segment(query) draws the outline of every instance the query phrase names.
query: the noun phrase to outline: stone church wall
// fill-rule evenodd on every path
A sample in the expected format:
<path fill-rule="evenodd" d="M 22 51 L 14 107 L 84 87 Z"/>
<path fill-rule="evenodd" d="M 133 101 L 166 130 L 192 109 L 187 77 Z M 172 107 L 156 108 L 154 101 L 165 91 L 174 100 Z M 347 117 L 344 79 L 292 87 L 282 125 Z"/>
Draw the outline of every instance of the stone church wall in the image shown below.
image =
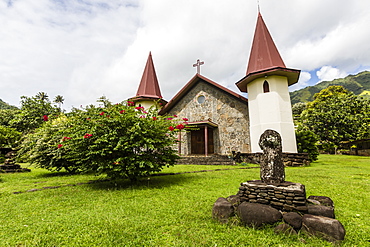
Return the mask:
<path fill-rule="evenodd" d="M 249 127 L 248 108 L 247 102 L 245 102 L 234 97 L 224 91 L 205 82 L 199 82 L 167 113 L 171 115 L 176 115 L 180 118 L 188 118 L 189 122 L 210 121 L 219 125 L 213 130 L 214 146 L 214 153 L 225 155 L 231 155 L 232 150 L 233 151 L 245 153 L 250 151 Z M 189 155 L 191 151 L 190 140 L 191 142 L 191 133 L 189 132 L 182 131 L 182 135 L 181 154 Z M 204 96 L 204 103 L 198 103 L 198 97 Z"/>

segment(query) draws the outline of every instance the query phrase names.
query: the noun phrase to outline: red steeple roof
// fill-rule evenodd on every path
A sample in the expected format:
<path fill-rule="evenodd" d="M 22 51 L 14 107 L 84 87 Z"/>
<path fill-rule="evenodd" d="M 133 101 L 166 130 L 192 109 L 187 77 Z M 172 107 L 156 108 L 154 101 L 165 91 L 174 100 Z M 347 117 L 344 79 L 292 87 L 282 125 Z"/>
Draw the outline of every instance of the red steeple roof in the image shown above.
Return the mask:
<path fill-rule="evenodd" d="M 279 53 L 263 19 L 261 14 L 259 12 L 253 40 L 247 71 L 247 74 L 266 69 L 274 67 L 281 67 L 285 68 L 285 65 Z"/>
<path fill-rule="evenodd" d="M 151 53 L 150 51 L 147 61 L 137 93 L 135 98 L 145 98 L 158 99 L 162 98 L 159 85 L 154 66 Z"/>
<path fill-rule="evenodd" d="M 247 84 L 252 81 L 258 78 L 265 76 L 274 75 L 278 75 L 287 77 L 289 86 L 296 83 L 298 81 L 300 70 L 290 69 L 286 67 L 280 55 L 263 19 L 261 14 L 259 12 L 256 25 L 254 37 L 250 54 L 249 61 L 246 73 L 246 76 L 236 83 L 237 87 L 243 92 L 247 92 Z"/>

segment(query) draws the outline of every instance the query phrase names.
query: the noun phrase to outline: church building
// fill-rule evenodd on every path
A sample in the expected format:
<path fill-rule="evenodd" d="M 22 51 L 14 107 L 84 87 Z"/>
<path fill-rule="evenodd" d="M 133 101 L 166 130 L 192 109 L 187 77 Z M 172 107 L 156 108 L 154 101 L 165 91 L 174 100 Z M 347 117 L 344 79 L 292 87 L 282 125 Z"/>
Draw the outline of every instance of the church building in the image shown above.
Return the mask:
<path fill-rule="evenodd" d="M 260 152 L 258 141 L 261 134 L 267 129 L 273 129 L 281 134 L 283 142 L 283 152 L 292 153 L 297 153 L 293 121 L 288 87 L 298 81 L 300 71 L 286 67 L 275 45 L 260 13 L 259 13 L 249 60 L 246 76 L 236 83 L 241 92 L 248 92 L 248 99 L 226 88 L 197 72 L 178 92 L 169 102 L 163 101 L 155 71 L 151 53 L 150 54 L 136 96 L 131 99 L 142 106 L 149 107 L 159 100 L 163 105 L 159 113 L 163 115 L 176 115 L 179 119 L 187 118 L 189 131 L 180 131 L 179 136 L 179 154 L 184 155 L 202 155 L 207 156 L 213 154 L 230 155 L 232 151 L 244 153 Z M 200 66 L 199 60 L 194 66 Z"/>

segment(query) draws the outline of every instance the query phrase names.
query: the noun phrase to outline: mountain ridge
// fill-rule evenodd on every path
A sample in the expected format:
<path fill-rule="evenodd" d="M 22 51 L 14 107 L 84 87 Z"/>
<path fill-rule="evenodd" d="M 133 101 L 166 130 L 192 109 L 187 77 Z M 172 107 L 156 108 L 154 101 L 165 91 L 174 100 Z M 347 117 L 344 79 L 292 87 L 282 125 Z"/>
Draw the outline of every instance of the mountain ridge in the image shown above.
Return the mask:
<path fill-rule="evenodd" d="M 15 106 L 10 105 L 2 100 L 1 98 L 0 100 L 0 109 L 17 109 L 17 107 Z"/>
<path fill-rule="evenodd" d="M 323 81 L 313 86 L 309 86 L 305 88 L 291 92 L 290 91 L 291 103 L 294 104 L 300 102 L 308 102 L 312 101 L 315 94 L 320 92 L 321 90 L 333 85 L 339 85 L 344 87 L 348 90 L 352 92 L 356 95 L 359 95 L 370 99 L 370 71 L 362 71 L 357 74 L 353 75 L 349 75 L 343 78 L 335 79 L 331 81 Z"/>

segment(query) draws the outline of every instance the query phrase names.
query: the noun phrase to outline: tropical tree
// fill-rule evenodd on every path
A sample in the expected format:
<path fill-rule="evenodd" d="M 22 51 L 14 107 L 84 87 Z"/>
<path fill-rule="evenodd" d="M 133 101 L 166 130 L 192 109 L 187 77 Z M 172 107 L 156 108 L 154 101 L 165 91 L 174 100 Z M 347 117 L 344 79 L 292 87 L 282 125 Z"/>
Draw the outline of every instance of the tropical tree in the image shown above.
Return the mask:
<path fill-rule="evenodd" d="M 14 128 L 21 132 L 25 132 L 26 133 L 41 126 L 43 122 L 48 121 L 50 116 L 57 115 L 61 112 L 57 107 L 53 106 L 49 100 L 44 96 L 47 94 L 43 93 L 43 94 L 39 93 L 38 95 L 32 97 L 22 96 L 21 99 L 21 104 L 20 111 L 17 112 L 12 120 L 10 120 L 9 125 Z"/>
<path fill-rule="evenodd" d="M 293 118 L 294 120 L 299 122 L 300 121 L 300 117 L 302 113 L 307 107 L 307 103 L 299 102 L 297 103 L 292 106 L 292 110 Z"/>
<path fill-rule="evenodd" d="M 330 86 L 314 96 L 314 101 L 307 104 L 307 109 L 303 111 L 301 117 L 302 123 L 317 135 L 321 144 L 323 149 L 327 151 L 334 150 L 339 146 L 341 142 L 346 141 L 355 140 L 365 136 L 370 136 L 369 129 L 369 102 L 353 94 L 341 86 Z"/>
<path fill-rule="evenodd" d="M 57 95 L 56 97 L 55 95 L 54 102 L 55 103 L 57 103 L 59 107 L 59 108 L 62 112 L 62 104 L 64 103 L 64 99 L 63 96 L 59 95 Z"/>
<path fill-rule="evenodd" d="M 43 101 L 49 101 L 48 96 L 45 92 L 39 92 L 35 97 L 40 100 Z"/>

